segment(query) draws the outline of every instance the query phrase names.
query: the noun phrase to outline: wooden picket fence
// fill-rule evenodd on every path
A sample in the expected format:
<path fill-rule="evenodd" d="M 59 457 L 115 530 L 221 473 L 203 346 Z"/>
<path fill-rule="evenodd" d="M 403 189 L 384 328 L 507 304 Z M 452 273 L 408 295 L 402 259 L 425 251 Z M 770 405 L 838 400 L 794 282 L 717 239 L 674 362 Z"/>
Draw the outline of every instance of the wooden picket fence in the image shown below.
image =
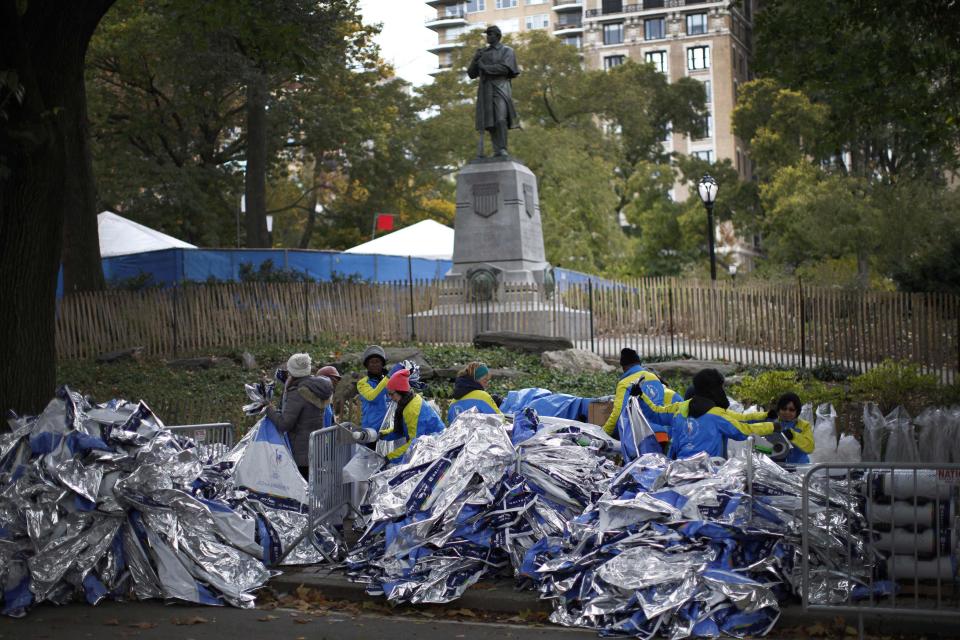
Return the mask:
<path fill-rule="evenodd" d="M 698 282 L 674 278 L 644 278 L 621 282 L 602 280 L 563 285 L 549 297 L 535 287 L 517 286 L 508 291 L 505 303 L 472 302 L 461 284 L 444 281 L 410 281 L 386 283 L 274 283 L 194 284 L 137 292 L 110 291 L 67 295 L 60 303 L 57 320 L 57 352 L 64 359 L 88 358 L 107 352 L 141 345 L 149 355 L 167 357 L 214 348 L 268 342 L 294 342 L 328 334 L 368 341 L 468 344 L 477 331 L 505 330 L 572 337 L 578 346 L 614 358 L 623 346 L 634 346 L 643 356 L 687 355 L 750 364 L 805 366 L 834 362 L 862 371 L 888 358 L 913 361 L 945 380 L 953 380 L 960 365 L 960 296 L 931 293 L 864 292 L 800 286 Z"/>

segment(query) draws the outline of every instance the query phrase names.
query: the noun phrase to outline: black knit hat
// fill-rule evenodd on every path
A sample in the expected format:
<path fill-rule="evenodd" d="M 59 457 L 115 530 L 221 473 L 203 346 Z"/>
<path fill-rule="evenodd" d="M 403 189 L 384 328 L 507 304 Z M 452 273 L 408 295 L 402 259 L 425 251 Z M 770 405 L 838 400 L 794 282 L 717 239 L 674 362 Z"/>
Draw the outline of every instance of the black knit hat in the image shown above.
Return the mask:
<path fill-rule="evenodd" d="M 641 359 L 636 351 L 630 348 L 623 348 L 620 353 L 620 357 L 619 362 L 622 367 L 641 363 Z"/>
<path fill-rule="evenodd" d="M 718 406 L 725 408 L 729 407 L 729 402 L 726 396 L 723 386 L 725 381 L 723 376 L 717 369 L 710 368 L 699 371 L 693 378 L 693 385 L 696 396 L 705 397 L 710 399 Z"/>

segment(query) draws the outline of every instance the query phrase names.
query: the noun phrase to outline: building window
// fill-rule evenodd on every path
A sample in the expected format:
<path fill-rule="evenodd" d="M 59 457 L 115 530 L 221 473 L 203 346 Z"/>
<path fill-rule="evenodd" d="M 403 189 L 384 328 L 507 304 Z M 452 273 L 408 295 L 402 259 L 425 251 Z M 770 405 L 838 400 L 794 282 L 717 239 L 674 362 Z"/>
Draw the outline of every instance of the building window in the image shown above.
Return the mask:
<path fill-rule="evenodd" d="M 514 18 L 497 21 L 495 26 L 498 26 L 503 34 L 514 33 L 520 31 L 520 25 L 519 18 Z"/>
<path fill-rule="evenodd" d="M 546 4 L 548 0 L 525 0 L 525 4 L 528 5 L 535 5 Z"/>
<path fill-rule="evenodd" d="M 709 114 L 701 120 L 701 126 L 699 134 L 696 139 L 704 139 L 712 137 L 712 116 L 713 115 Z"/>
<path fill-rule="evenodd" d="M 694 151 L 690 154 L 694 157 L 705 161 L 709 163 L 713 162 L 713 150 L 702 150 L 700 151 Z"/>
<path fill-rule="evenodd" d="M 518 0 L 495 0 L 496 9 L 500 9 L 513 8 L 518 6 Z"/>
<path fill-rule="evenodd" d="M 699 35 L 707 33 L 707 13 L 697 13 L 695 14 L 688 14 L 686 17 L 686 29 L 687 35 Z"/>
<path fill-rule="evenodd" d="M 580 35 L 572 35 L 568 36 L 563 36 L 563 43 L 570 46 L 580 49 L 582 45 L 582 39 Z"/>
<path fill-rule="evenodd" d="M 626 56 L 622 55 L 605 56 L 603 60 L 605 70 L 608 70 L 614 67 L 624 64 Z"/>
<path fill-rule="evenodd" d="M 466 11 L 469 13 L 477 12 L 486 10 L 486 5 L 485 7 L 486 0 L 468 0 L 466 3 Z"/>
<path fill-rule="evenodd" d="M 537 14 L 535 15 L 527 16 L 525 24 L 527 29 L 537 29 L 548 28 L 550 24 L 549 18 L 550 18 L 549 14 Z"/>
<path fill-rule="evenodd" d="M 663 17 L 659 18 L 648 19 L 644 21 L 645 40 L 655 40 L 665 38 L 665 21 Z"/>
<path fill-rule="evenodd" d="M 667 73 L 666 60 L 666 51 L 653 51 L 645 53 L 645 61 L 648 63 L 652 63 L 657 71 L 661 73 Z"/>
<path fill-rule="evenodd" d="M 689 70 L 702 70 L 710 68 L 710 50 L 708 46 L 701 46 L 699 47 L 692 47 L 687 49 L 688 67 Z"/>
<path fill-rule="evenodd" d="M 601 6 L 602 14 L 606 15 L 623 12 L 623 0 L 602 0 Z"/>
<path fill-rule="evenodd" d="M 603 43 L 606 45 L 622 44 L 623 40 L 623 22 L 617 22 L 615 23 L 607 23 L 603 25 Z"/>
<path fill-rule="evenodd" d="M 712 86 L 710 80 L 704 80 L 703 82 L 705 94 L 705 102 L 708 106 L 712 101 Z"/>

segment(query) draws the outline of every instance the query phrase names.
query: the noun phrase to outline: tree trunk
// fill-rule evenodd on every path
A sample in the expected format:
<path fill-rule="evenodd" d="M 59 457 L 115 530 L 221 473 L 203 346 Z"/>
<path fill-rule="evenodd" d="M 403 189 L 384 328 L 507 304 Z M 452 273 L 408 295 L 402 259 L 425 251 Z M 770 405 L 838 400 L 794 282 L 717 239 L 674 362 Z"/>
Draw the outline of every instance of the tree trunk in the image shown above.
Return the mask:
<path fill-rule="evenodd" d="M 65 131 L 78 116 L 70 111 L 76 104 L 69 94 L 83 74 L 83 56 L 92 33 L 113 0 L 95 0 L 79 3 L 64 3 L 53 0 L 31 0 L 21 16 L 18 0 L 0 0 L 0 69 L 14 70 L 25 91 L 22 104 L 12 99 L 5 104 L 7 120 L 0 130 L 0 299 L 4 308 L 0 324 L 0 409 L 36 413 L 52 398 L 56 381 L 55 324 L 57 275 L 61 257 L 67 170 L 74 170 L 84 159 L 68 156 Z"/>
<path fill-rule="evenodd" d="M 266 220 L 267 126 L 266 115 L 267 94 L 265 77 L 259 73 L 248 83 L 246 108 L 247 116 L 247 160 L 245 182 L 245 192 L 246 212 L 245 225 L 247 237 L 246 247 L 268 247 Z"/>
<path fill-rule="evenodd" d="M 84 78 L 82 73 L 65 79 L 70 85 L 65 96 L 69 103 L 66 107 L 67 126 L 65 132 L 66 155 L 78 163 L 71 165 L 65 176 L 65 209 L 63 233 L 63 289 L 65 293 L 100 290 L 105 288 L 99 244 L 96 187 L 92 163 Z M 79 58 L 85 59 L 85 47 Z"/>

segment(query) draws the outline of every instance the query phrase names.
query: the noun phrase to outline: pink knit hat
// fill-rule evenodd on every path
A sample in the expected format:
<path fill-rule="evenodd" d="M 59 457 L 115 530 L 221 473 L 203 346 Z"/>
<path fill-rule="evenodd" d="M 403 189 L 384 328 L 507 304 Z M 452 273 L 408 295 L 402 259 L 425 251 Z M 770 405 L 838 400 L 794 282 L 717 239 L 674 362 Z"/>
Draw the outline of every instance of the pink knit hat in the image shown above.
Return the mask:
<path fill-rule="evenodd" d="M 406 369 L 401 369 L 391 376 L 387 384 L 387 390 L 392 392 L 403 393 L 407 392 L 411 390 L 409 379 L 410 371 Z"/>

